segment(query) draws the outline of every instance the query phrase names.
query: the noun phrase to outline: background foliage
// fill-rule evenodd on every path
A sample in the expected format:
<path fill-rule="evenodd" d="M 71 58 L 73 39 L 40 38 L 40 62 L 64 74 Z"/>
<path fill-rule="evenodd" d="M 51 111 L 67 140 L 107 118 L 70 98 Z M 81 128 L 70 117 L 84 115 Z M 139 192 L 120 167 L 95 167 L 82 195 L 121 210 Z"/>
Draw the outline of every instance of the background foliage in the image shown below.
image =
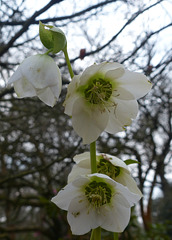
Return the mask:
<path fill-rule="evenodd" d="M 151 239 L 155 240 L 172 239 L 172 215 L 170 214 L 172 197 L 170 173 L 172 168 L 171 161 L 171 148 L 172 128 L 171 124 L 172 104 L 171 64 L 172 58 L 171 38 L 172 28 L 172 21 L 170 9 L 172 5 L 172 1 L 158 0 L 152 1 L 144 0 L 137 1 L 131 0 L 98 0 L 90 1 L 68 0 L 35 1 L 23 0 L 1 0 L 0 21 L 0 140 L 0 239 L 14 240 L 34 240 L 89 239 L 89 234 L 81 237 L 72 237 L 66 219 L 66 214 L 49 201 L 66 183 L 67 176 L 73 164 L 72 159 L 75 154 L 88 150 L 88 146 L 83 146 L 81 140 L 72 129 L 70 118 L 64 114 L 62 104 L 64 100 L 67 86 L 70 80 L 63 54 L 53 56 L 63 74 L 63 90 L 59 102 L 52 108 L 46 106 L 36 98 L 28 99 L 17 99 L 13 89 L 7 85 L 7 81 L 20 63 L 27 57 L 34 54 L 46 52 L 39 40 L 38 31 L 38 22 L 48 23 L 62 28 L 68 38 L 68 48 L 75 74 L 79 74 L 84 68 L 96 62 L 109 61 L 118 61 L 131 70 L 142 72 L 147 75 L 153 85 L 152 91 L 145 97 L 139 100 L 140 111 L 138 116 L 131 126 L 127 128 L 126 132 L 115 135 L 103 133 L 98 140 L 98 151 L 116 155 L 125 160 L 130 158 L 139 160 L 140 164 L 132 166 L 132 173 L 145 196 L 132 212 L 131 221 L 125 232 L 121 234 L 120 239 L 131 240 Z M 112 239 L 111 234 L 103 232 L 104 239 Z"/>

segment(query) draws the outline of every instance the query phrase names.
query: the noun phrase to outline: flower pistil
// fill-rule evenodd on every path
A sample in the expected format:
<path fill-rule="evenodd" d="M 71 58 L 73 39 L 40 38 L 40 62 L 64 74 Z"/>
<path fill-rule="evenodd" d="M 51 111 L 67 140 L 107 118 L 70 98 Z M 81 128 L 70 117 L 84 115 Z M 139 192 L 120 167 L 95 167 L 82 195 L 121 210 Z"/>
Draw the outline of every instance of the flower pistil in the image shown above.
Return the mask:
<path fill-rule="evenodd" d="M 100 75 L 95 75 L 89 80 L 88 84 L 85 85 L 80 88 L 79 91 L 83 94 L 86 101 L 92 104 L 103 104 L 108 101 L 112 94 L 113 89 L 112 85 L 110 81 L 106 79 L 106 80 Z"/>
<path fill-rule="evenodd" d="M 107 184 L 103 182 L 98 182 L 94 180 L 95 181 L 90 182 L 85 188 L 85 195 L 90 203 L 93 207 L 98 208 L 105 204 L 110 203 L 112 195 L 112 191 L 111 190 Z"/>
<path fill-rule="evenodd" d="M 107 175 L 113 179 L 115 179 L 120 173 L 120 167 L 116 166 L 115 166 L 109 161 L 107 159 L 101 158 L 98 163 L 97 165 L 97 169 L 98 173 L 106 174 Z"/>

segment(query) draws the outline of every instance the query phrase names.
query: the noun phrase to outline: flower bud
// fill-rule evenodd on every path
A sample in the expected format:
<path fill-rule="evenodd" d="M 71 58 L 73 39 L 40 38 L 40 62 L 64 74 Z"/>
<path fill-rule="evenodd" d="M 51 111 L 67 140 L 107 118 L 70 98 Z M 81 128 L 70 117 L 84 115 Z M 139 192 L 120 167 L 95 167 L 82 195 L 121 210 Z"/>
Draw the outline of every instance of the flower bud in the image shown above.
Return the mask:
<path fill-rule="evenodd" d="M 48 49 L 52 49 L 52 53 L 57 53 L 64 50 L 67 44 L 67 41 L 65 35 L 62 30 L 56 27 L 50 25 L 46 25 L 41 22 L 39 22 L 39 31 L 40 39 L 43 45 Z"/>

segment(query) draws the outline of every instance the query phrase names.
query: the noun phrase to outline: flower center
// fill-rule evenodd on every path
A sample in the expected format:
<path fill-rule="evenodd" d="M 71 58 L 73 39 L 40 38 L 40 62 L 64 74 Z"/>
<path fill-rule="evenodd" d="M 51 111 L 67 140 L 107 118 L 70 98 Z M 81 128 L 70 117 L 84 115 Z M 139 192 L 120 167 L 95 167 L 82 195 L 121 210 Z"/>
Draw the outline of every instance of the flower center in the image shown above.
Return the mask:
<path fill-rule="evenodd" d="M 91 103 L 94 104 L 101 104 L 107 101 L 110 97 L 112 93 L 112 84 L 108 81 L 106 81 L 100 78 L 96 79 L 95 79 L 92 81 L 91 82 L 85 90 L 84 92 L 86 100 Z"/>
<path fill-rule="evenodd" d="M 102 182 L 99 182 L 93 181 L 92 182 L 88 184 L 85 188 L 85 194 L 89 202 L 96 208 L 100 207 L 105 204 L 110 202 L 112 195 L 111 189 L 108 187 L 106 183 Z"/>
<path fill-rule="evenodd" d="M 105 159 L 101 158 L 99 161 L 99 163 L 97 165 L 97 169 L 98 173 L 100 173 L 108 175 L 110 178 L 115 179 L 120 173 L 120 167 L 116 166 L 115 167 L 112 163 L 111 165 L 111 162 Z"/>

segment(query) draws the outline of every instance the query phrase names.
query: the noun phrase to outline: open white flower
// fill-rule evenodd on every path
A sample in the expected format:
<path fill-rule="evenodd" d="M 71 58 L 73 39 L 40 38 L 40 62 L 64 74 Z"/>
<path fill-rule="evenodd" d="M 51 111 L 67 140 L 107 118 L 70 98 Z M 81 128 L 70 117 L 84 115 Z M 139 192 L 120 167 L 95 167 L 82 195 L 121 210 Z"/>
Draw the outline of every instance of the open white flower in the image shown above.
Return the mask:
<path fill-rule="evenodd" d="M 68 91 L 64 105 L 66 114 L 72 117 L 72 125 L 77 134 L 83 138 L 83 143 L 88 144 L 96 140 L 103 131 L 114 134 L 124 130 L 126 126 L 131 125 L 132 119 L 136 118 L 138 111 L 138 105 L 136 100 L 148 93 L 151 88 L 151 84 L 143 74 L 129 71 L 123 68 L 125 67 L 117 62 L 111 63 L 104 62 L 100 64 L 95 64 L 89 67 L 80 75 L 74 76 L 74 77 L 68 87 Z"/>
<path fill-rule="evenodd" d="M 61 190 L 56 196 L 52 198 L 52 202 L 62 209 L 68 211 L 67 216 L 68 221 L 71 227 L 72 233 L 76 235 L 82 235 L 99 226 L 106 230 L 114 232 L 122 232 L 128 224 L 130 217 L 130 209 L 141 197 L 131 192 L 127 188 L 120 184 L 116 182 L 107 176 L 103 174 L 94 173 L 86 176 L 82 176 L 74 181 L 70 183 Z"/>
<path fill-rule="evenodd" d="M 102 153 L 98 153 L 96 154 L 97 168 L 97 172 L 99 173 L 108 175 L 109 177 L 125 186 L 132 192 L 139 195 L 141 198 L 142 194 L 137 185 L 135 181 L 132 177 L 130 173 L 130 171 L 127 165 L 120 159 L 114 156 L 107 154 Z M 91 174 L 90 154 L 89 152 L 85 152 L 74 157 L 74 160 L 76 163 L 73 167 L 69 175 L 68 176 L 68 182 L 71 182 L 75 180 L 80 175 Z"/>
<path fill-rule="evenodd" d="M 60 71 L 53 59 L 49 56 L 44 54 L 44 55 L 39 54 L 37 55 L 31 56 L 25 59 L 20 65 L 14 74 L 13 74 L 8 83 L 9 84 L 13 83 L 14 85 L 14 89 L 16 93 L 19 98 L 30 97 L 38 96 L 38 98 L 46 104 L 52 107 L 53 107 L 56 102 L 58 99 L 61 91 L 61 87 L 62 83 Z"/>

